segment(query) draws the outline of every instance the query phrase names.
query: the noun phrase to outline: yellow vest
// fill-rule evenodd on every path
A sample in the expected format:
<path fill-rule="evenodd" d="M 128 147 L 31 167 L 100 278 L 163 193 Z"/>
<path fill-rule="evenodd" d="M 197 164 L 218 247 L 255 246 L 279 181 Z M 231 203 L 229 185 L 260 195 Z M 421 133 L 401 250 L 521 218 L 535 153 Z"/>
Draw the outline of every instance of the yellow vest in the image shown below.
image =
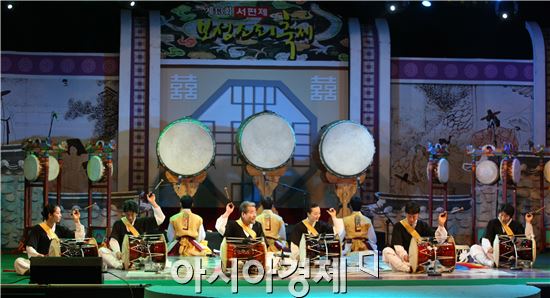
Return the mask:
<path fill-rule="evenodd" d="M 360 251 L 368 249 L 366 243 L 368 236 L 368 231 L 372 224 L 371 220 L 363 215 L 360 211 L 355 211 L 350 215 L 343 218 L 344 226 L 346 235 L 346 239 L 352 239 L 352 244 L 351 251 Z"/>
<path fill-rule="evenodd" d="M 279 232 L 282 227 L 283 227 L 284 223 L 283 219 L 279 216 L 275 214 L 270 210 L 264 210 L 261 214 L 256 217 L 256 221 L 260 222 L 268 245 L 268 251 L 275 252 L 279 250 L 275 247 L 274 241 L 280 239 Z"/>
<path fill-rule="evenodd" d="M 182 211 L 177 214 L 171 217 L 170 220 L 175 232 L 175 236 L 178 237 L 188 236 L 197 239 L 199 234 L 199 229 L 203 222 L 203 220 L 200 216 L 195 214 L 191 212 L 186 212 Z"/>
<path fill-rule="evenodd" d="M 200 243 L 196 241 L 199 235 L 199 230 L 204 220 L 198 215 L 191 212 L 182 211 L 170 218 L 170 222 L 174 229 L 175 237 L 179 238 L 179 254 L 183 256 L 204 256 L 212 253 L 208 246 L 208 242 L 205 240 L 201 241 Z M 197 245 L 202 246 L 202 249 L 197 248 Z M 194 240 L 188 239 L 188 237 L 193 239 Z"/>

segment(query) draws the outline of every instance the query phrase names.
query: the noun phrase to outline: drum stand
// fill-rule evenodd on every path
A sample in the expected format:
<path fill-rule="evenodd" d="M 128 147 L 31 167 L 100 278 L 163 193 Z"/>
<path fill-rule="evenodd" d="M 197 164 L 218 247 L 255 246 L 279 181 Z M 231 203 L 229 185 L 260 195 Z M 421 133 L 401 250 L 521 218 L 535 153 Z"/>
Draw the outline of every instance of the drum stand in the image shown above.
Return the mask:
<path fill-rule="evenodd" d="M 429 196 L 428 204 L 429 220 L 429 225 L 432 226 L 433 224 L 433 196 L 434 189 L 438 189 L 443 190 L 444 200 L 443 207 L 444 211 L 447 211 L 448 205 L 448 184 L 446 183 L 441 184 L 434 181 L 433 176 L 433 170 L 437 160 L 430 158 L 428 162 L 429 171 L 428 172 Z"/>
<path fill-rule="evenodd" d="M 42 178 L 38 181 L 29 181 L 25 178 L 24 191 L 24 225 L 25 231 L 32 227 L 32 188 L 42 188 L 43 192 L 43 203 L 44 205 L 48 204 L 49 200 L 49 182 L 48 178 L 49 168 L 49 159 L 47 155 L 40 157 L 42 168 L 41 167 L 42 174 Z M 60 205 L 61 195 L 61 180 L 63 165 L 62 161 L 59 157 L 59 173 L 56 179 L 56 200 L 57 205 Z"/>
<path fill-rule="evenodd" d="M 106 236 L 110 235 L 111 225 L 111 205 L 112 183 L 112 179 L 111 170 L 113 166 L 112 159 L 108 158 L 106 164 L 104 171 L 104 177 L 105 182 L 94 182 L 88 179 L 88 206 L 93 205 L 92 191 L 95 187 L 95 189 L 105 189 L 106 194 L 107 198 L 106 207 L 106 227 L 96 226 L 92 226 L 92 208 L 88 208 L 88 232 L 91 237 L 93 237 L 92 233 L 95 228 L 106 228 Z"/>
<path fill-rule="evenodd" d="M 544 179 L 545 181 L 544 172 L 544 165 L 545 167 L 544 158 L 544 152 L 540 152 L 542 153 L 537 155 L 539 155 L 539 166 L 538 164 L 539 172 L 539 188 L 541 201 L 540 204 L 542 209 L 540 213 L 541 219 L 540 218 L 541 226 L 540 224 L 541 241 L 543 245 L 541 245 L 540 251 L 542 251 L 547 247 L 546 240 L 546 229 L 544 223 L 544 217 L 545 213 L 544 206 L 545 190 L 550 190 L 550 186 L 544 186 Z"/>
<path fill-rule="evenodd" d="M 507 203 L 507 197 L 508 189 L 512 190 L 512 198 L 513 202 L 512 203 L 515 210 L 517 210 L 517 188 L 514 182 L 513 181 L 509 181 L 507 172 L 510 165 L 509 161 L 511 160 L 509 158 L 505 158 L 501 161 L 503 162 L 503 166 L 505 170 L 505 174 L 501 175 L 502 183 L 502 203 L 505 204 Z M 516 221 L 520 212 L 519 212 L 515 212 Z"/>

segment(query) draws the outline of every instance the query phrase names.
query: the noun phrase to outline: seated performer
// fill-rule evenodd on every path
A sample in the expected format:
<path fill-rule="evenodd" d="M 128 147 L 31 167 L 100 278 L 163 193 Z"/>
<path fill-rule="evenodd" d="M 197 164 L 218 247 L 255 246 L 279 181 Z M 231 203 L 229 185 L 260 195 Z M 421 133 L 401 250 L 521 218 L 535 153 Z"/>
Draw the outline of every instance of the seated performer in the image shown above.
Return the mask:
<path fill-rule="evenodd" d="M 216 229 L 223 237 L 227 237 L 250 238 L 254 239 L 258 237 L 264 237 L 262 226 L 259 222 L 256 221 L 256 208 L 254 203 L 247 201 L 243 201 L 239 207 L 241 217 L 237 221 L 232 220 L 228 220 L 229 216 L 233 211 L 234 207 L 233 203 L 228 203 L 226 206 L 226 211 L 217 220 L 215 225 Z"/>
<path fill-rule="evenodd" d="M 267 248 L 268 252 L 276 252 L 281 250 L 281 248 L 277 248 L 274 241 L 278 241 L 283 247 L 286 246 L 286 231 L 285 224 L 282 218 L 278 215 L 273 213 L 272 209 L 273 205 L 273 201 L 270 197 L 266 197 L 261 200 L 260 204 L 263 208 L 263 212 L 256 217 L 256 221 L 260 223 L 263 229 L 263 232 L 266 238 Z"/>
<path fill-rule="evenodd" d="M 426 223 L 420 220 L 418 220 L 420 209 L 419 205 L 414 202 L 408 202 L 405 207 L 406 218 L 395 224 L 392 233 L 391 247 L 384 248 L 383 253 L 383 260 L 392 267 L 394 271 L 411 272 L 411 268 L 409 262 L 409 258 L 408 251 L 412 237 L 418 239 L 421 237 L 435 237 L 439 243 L 443 243 L 447 237 L 447 232 L 444 226 L 447 219 L 447 212 L 440 213 L 438 219 L 438 227 L 436 231 Z"/>
<path fill-rule="evenodd" d="M 163 222 L 165 217 L 160 207 L 156 202 L 156 198 L 154 194 L 151 193 L 146 195 L 147 199 L 152 206 L 154 217 L 148 217 L 136 218 L 139 212 L 138 204 L 133 200 L 126 200 L 123 205 L 123 212 L 125 216 L 115 222 L 112 229 L 109 242 L 110 249 L 105 247 L 100 248 L 99 252 L 105 264 L 111 268 L 122 269 L 123 265 L 121 259 L 121 245 L 126 234 L 137 236 L 141 234 L 160 234 L 159 227 Z"/>
<path fill-rule="evenodd" d="M 348 252 L 370 250 L 377 250 L 377 244 L 376 246 L 377 239 L 371 220 L 361 213 L 362 202 L 359 197 L 354 197 L 350 203 L 353 213 L 350 215 L 343 218 L 345 233 L 345 243 L 344 252 Z"/>
<path fill-rule="evenodd" d="M 497 235 L 506 235 L 511 236 L 524 233 L 526 237 L 530 238 L 534 236 L 533 227 L 531 223 L 533 218 L 533 214 L 527 213 L 525 216 L 526 225 L 525 230 L 519 222 L 513 220 L 513 218 L 515 211 L 513 206 L 509 204 L 503 204 L 499 210 L 498 218 L 496 218 L 488 222 L 484 237 L 482 238 L 481 245 L 473 245 L 470 249 L 470 256 L 477 262 L 486 266 L 493 267 L 494 263 L 493 258 L 493 247 L 492 247 L 494 240 Z"/>
<path fill-rule="evenodd" d="M 29 233 L 29 237 L 26 243 L 26 251 L 29 258 L 36 257 L 43 257 L 48 255 L 50 246 L 51 240 L 55 238 L 70 238 L 83 239 L 85 235 L 85 230 L 83 226 L 80 222 L 80 215 L 79 210 L 73 210 L 71 215 L 75 224 L 76 230 L 74 232 L 59 224 L 61 220 L 62 216 L 60 207 L 55 204 L 48 204 L 43 207 L 42 216 L 44 221 L 41 223 L 32 227 Z M 14 266 L 17 273 L 21 275 L 28 274 L 30 267 L 30 260 L 22 258 L 17 258 L 15 261 Z"/>
<path fill-rule="evenodd" d="M 290 237 L 291 247 L 291 258 L 297 260 L 299 256 L 299 246 L 303 234 L 307 234 L 315 236 L 322 234 L 338 234 L 340 241 L 343 239 L 344 233 L 343 220 L 336 217 L 336 211 L 333 207 L 326 211 L 331 215 L 334 226 L 319 220 L 321 213 L 320 207 L 316 203 L 312 203 L 307 210 L 307 218 L 296 224 L 293 229 Z"/>
<path fill-rule="evenodd" d="M 185 256 L 205 256 L 212 253 L 208 247 L 207 242 L 204 240 L 206 235 L 203 225 L 203 219 L 199 215 L 192 213 L 191 208 L 193 204 L 193 200 L 191 196 L 184 195 L 180 200 L 181 211 L 171 217 L 167 232 L 168 240 L 170 243 L 168 250 L 172 256 L 176 251 L 178 255 Z"/>

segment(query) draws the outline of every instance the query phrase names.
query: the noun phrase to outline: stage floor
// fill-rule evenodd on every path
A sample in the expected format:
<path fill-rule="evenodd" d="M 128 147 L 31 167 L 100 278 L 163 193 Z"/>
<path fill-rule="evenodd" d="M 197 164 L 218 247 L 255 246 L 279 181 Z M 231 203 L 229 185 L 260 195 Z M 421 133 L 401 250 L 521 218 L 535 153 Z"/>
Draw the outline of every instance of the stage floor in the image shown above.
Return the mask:
<path fill-rule="evenodd" d="M 378 276 L 363 272 L 357 267 L 351 266 L 347 267 L 345 287 L 348 296 L 377 297 L 381 296 L 388 297 L 472 297 L 532 297 L 531 287 L 524 286 L 528 283 L 547 283 L 550 279 L 550 252 L 538 256 L 534 268 L 517 271 L 506 269 L 491 269 L 487 268 L 469 269 L 463 266 L 459 266 L 451 273 L 444 273 L 440 276 L 429 276 L 425 274 L 410 274 L 393 272 L 380 258 Z M 146 297 L 167 297 L 174 295 L 195 296 L 196 281 L 192 279 L 183 286 L 173 279 L 170 271 L 171 265 L 180 260 L 185 260 L 195 267 L 196 258 L 191 257 L 169 257 L 167 266 L 162 272 L 127 271 L 110 269 L 104 276 L 105 284 L 145 284 L 150 285 L 146 290 Z M 197 296 L 235 296 L 231 292 L 231 281 L 225 283 L 219 279 L 211 283 L 206 280 L 215 272 L 219 272 L 220 268 L 216 266 L 219 261 L 219 257 L 201 258 L 205 273 L 201 279 L 202 294 Z M 333 295 L 333 287 L 338 287 L 338 283 L 322 280 L 316 283 L 312 280 L 319 273 L 319 268 L 311 267 L 308 282 L 310 289 L 309 296 L 320 296 Z M 28 284 L 28 279 L 9 271 L 13 269 L 13 262 L 18 255 L 7 255 L 2 256 L 2 266 L 1 283 L 5 285 L 14 283 L 20 285 Z M 240 273 L 237 284 L 239 295 L 249 294 L 256 296 L 265 293 L 267 284 L 265 279 L 255 285 L 251 285 Z M 273 279 L 273 294 L 289 296 L 288 288 L 294 278 L 299 277 L 298 272 L 288 277 L 283 279 L 274 274 Z M 374 257 L 366 257 L 365 267 L 372 269 L 375 263 Z"/>

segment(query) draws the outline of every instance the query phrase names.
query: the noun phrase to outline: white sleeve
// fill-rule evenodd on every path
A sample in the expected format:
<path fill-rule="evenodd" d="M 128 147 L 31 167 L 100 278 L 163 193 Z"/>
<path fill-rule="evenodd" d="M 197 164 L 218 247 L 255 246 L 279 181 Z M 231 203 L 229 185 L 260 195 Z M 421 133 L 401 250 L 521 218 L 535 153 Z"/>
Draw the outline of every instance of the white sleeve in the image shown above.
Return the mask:
<path fill-rule="evenodd" d="M 200 242 L 204 240 L 206 235 L 204 228 L 204 227 L 202 224 L 199 229 L 199 233 L 197 241 Z"/>
<path fill-rule="evenodd" d="M 77 224 L 79 225 L 75 224 L 75 229 L 74 236 L 75 234 L 75 239 L 80 240 L 84 239 L 85 235 L 85 230 L 84 226 L 81 223 Z"/>
<path fill-rule="evenodd" d="M 228 217 L 224 217 L 222 214 L 216 221 L 215 226 L 216 230 L 223 236 L 225 233 L 225 229 L 228 219 Z"/>
<path fill-rule="evenodd" d="M 296 260 L 298 260 L 300 255 L 300 247 L 293 243 L 291 243 L 291 248 L 290 246 L 291 252 L 291 259 Z"/>
<path fill-rule="evenodd" d="M 153 207 L 152 207 L 155 219 L 156 219 L 157 225 L 159 225 L 159 226 L 163 223 L 165 219 L 165 215 L 164 215 L 160 206 L 157 206 L 157 208 Z"/>
<path fill-rule="evenodd" d="M 114 253 L 121 252 L 120 245 L 116 239 L 112 237 L 111 237 L 109 241 L 109 244 L 110 248 L 113 252 Z"/>
<path fill-rule="evenodd" d="M 394 245 L 394 248 L 397 255 L 403 260 L 405 255 L 406 257 L 408 254 L 406 250 L 405 250 L 403 246 L 399 245 Z"/>
<path fill-rule="evenodd" d="M 525 230 L 525 234 L 527 238 L 533 238 L 535 237 L 533 227 L 531 223 L 526 223 Z"/>
<path fill-rule="evenodd" d="M 33 248 L 35 247 L 30 246 L 26 246 L 26 250 L 28 258 L 35 257 L 41 255 Z"/>
<path fill-rule="evenodd" d="M 333 230 L 335 234 L 339 234 L 338 235 L 341 243 L 343 241 L 345 236 L 345 232 L 343 220 L 342 218 L 333 218 L 333 222 L 334 226 L 333 225 Z"/>
<path fill-rule="evenodd" d="M 485 253 L 487 253 L 489 249 L 493 248 L 492 247 L 492 244 L 490 242 L 487 238 L 482 238 L 481 245 Z"/>
<path fill-rule="evenodd" d="M 377 239 L 376 234 L 372 225 L 373 224 L 371 224 L 368 230 L 367 237 L 368 237 L 368 241 L 370 245 L 373 250 L 377 250 Z"/>
<path fill-rule="evenodd" d="M 281 227 L 279 231 L 279 234 L 280 240 L 286 240 L 286 230 L 285 223 L 283 222 Z"/>
<path fill-rule="evenodd" d="M 175 233 L 174 228 L 171 222 L 170 222 L 167 230 L 167 234 L 168 242 L 172 242 L 174 239 L 174 235 Z"/>
<path fill-rule="evenodd" d="M 441 244 L 445 242 L 448 236 L 447 230 L 446 230 L 444 226 L 438 226 L 437 230 L 435 232 L 435 237 L 438 243 Z"/>

